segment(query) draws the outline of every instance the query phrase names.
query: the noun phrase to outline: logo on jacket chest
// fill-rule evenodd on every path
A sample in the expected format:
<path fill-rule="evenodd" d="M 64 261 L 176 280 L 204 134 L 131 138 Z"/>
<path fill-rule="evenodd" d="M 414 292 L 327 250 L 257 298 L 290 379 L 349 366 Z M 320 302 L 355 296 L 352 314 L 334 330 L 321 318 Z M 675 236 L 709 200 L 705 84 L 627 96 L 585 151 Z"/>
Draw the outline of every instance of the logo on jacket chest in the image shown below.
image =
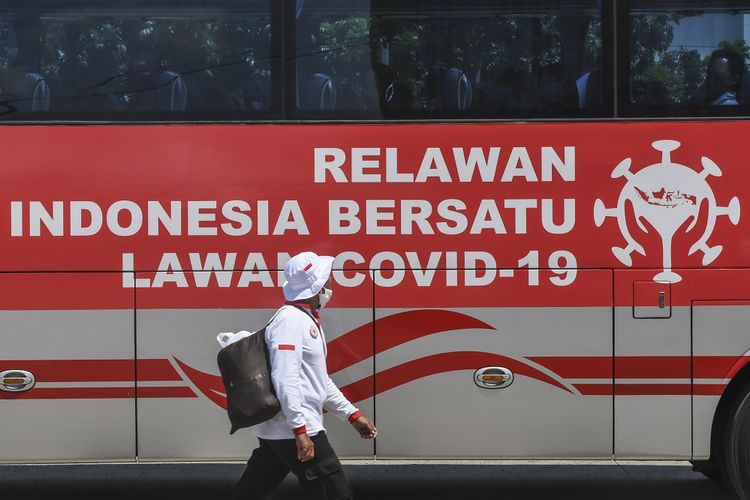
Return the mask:
<path fill-rule="evenodd" d="M 311 326 L 309 331 L 311 336 L 316 339 L 318 338 L 319 333 L 316 327 L 312 326 Z"/>

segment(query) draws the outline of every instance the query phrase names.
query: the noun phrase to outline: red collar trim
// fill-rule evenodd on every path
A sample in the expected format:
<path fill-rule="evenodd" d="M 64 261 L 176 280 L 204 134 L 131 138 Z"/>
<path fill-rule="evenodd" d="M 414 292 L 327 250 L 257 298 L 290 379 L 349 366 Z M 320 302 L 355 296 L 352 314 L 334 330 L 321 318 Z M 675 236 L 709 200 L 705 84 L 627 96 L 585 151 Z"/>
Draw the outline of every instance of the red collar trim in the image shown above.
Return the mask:
<path fill-rule="evenodd" d="M 320 317 L 318 310 L 314 308 L 307 302 L 302 300 L 296 301 L 286 301 L 285 304 L 288 305 L 293 305 L 301 307 L 308 309 L 319 325 L 322 323 L 322 319 Z"/>

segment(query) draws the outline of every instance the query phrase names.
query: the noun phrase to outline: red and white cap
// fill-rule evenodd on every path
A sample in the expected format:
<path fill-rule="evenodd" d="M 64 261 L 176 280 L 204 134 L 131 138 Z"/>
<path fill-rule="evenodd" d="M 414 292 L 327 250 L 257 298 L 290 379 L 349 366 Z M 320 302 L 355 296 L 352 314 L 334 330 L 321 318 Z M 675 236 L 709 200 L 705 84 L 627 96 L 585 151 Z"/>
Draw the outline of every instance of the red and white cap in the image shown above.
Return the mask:
<path fill-rule="evenodd" d="M 329 256 L 319 256 L 312 252 L 303 252 L 292 257 L 287 263 L 284 268 L 284 272 L 286 280 L 283 286 L 283 292 L 286 300 L 292 301 L 310 298 L 319 293 L 328 279 L 330 275 L 334 258 Z"/>

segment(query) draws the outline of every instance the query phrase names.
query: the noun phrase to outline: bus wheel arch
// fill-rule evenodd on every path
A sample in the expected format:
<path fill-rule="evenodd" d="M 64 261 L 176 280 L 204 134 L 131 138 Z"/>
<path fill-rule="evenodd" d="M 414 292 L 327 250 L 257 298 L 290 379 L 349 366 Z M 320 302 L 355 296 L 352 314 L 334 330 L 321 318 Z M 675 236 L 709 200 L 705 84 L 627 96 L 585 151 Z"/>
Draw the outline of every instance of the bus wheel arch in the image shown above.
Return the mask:
<path fill-rule="evenodd" d="M 737 408 L 743 400 L 747 399 L 750 394 L 750 362 L 746 362 L 736 373 L 722 394 L 714 414 L 711 435 L 711 454 L 709 460 L 691 461 L 693 469 L 718 482 L 723 481 L 728 487 L 732 487 L 727 476 L 727 470 L 725 466 L 725 456 L 727 429 Z"/>

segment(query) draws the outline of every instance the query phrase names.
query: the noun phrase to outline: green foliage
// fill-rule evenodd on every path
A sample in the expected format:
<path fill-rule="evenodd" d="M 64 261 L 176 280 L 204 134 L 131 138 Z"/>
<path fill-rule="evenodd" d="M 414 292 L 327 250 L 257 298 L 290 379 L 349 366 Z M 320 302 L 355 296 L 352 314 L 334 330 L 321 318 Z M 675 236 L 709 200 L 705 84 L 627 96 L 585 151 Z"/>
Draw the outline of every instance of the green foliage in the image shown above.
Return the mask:
<path fill-rule="evenodd" d="M 319 25 L 320 38 L 318 48 L 327 66 L 332 68 L 333 75 L 351 77 L 361 76 L 356 70 L 362 68 L 365 63 L 369 63 L 370 59 L 369 32 L 367 20 L 363 18 L 344 18 L 346 19 L 325 20 Z"/>
<path fill-rule="evenodd" d="M 658 65 L 654 64 L 646 68 L 643 73 L 633 79 L 632 90 L 632 95 L 634 103 L 639 104 L 675 104 L 679 102 L 678 97 L 682 92 L 683 81 L 680 77 L 662 65 Z"/>
<path fill-rule="evenodd" d="M 750 61 L 750 46 L 742 39 L 738 39 L 733 42 L 726 40 L 719 43 L 719 48 L 732 51 L 743 56 L 745 61 Z"/>
<path fill-rule="evenodd" d="M 412 109 L 429 108 L 436 106 L 436 75 L 441 68 L 458 67 L 473 79 L 477 77 L 514 90 L 519 100 L 535 101 L 539 74 L 563 60 L 563 16 L 553 13 L 486 15 L 472 13 L 453 16 L 446 12 L 430 16 L 419 10 L 415 14 L 371 11 L 348 17 L 336 14 L 309 20 L 312 31 L 309 40 L 297 40 L 301 51 L 295 56 L 301 65 L 330 73 L 339 85 L 360 96 L 364 92 L 362 81 L 380 59 L 380 49 L 387 53 L 386 63 L 410 96 Z M 127 92 L 129 75 L 163 68 L 177 71 L 199 82 L 221 81 L 223 88 L 242 95 L 243 85 L 251 75 L 270 75 L 270 20 L 267 16 L 234 18 L 224 17 L 209 19 L 186 16 L 164 17 L 94 17 L 42 18 L 40 31 L 41 47 L 39 70 L 64 89 L 75 93 L 105 86 L 107 92 L 120 93 Z M 573 79 L 597 64 L 601 49 L 601 23 L 596 12 L 589 17 L 582 13 L 576 14 L 577 24 L 572 28 L 585 34 L 576 56 L 580 72 L 566 76 Z M 4 71 L 13 57 L 13 44 L 5 24 L 0 22 L 0 71 Z"/>
<path fill-rule="evenodd" d="M 81 95 L 91 91 L 121 94 L 128 90 L 127 79 L 133 72 L 152 71 L 166 69 L 177 71 L 199 83 L 209 84 L 220 80 L 221 88 L 242 98 L 249 76 L 256 74 L 270 76 L 270 56 L 271 34 L 270 17 L 244 18 L 235 19 L 227 17 L 215 19 L 168 18 L 164 17 L 149 19 L 87 17 L 59 19 L 43 17 L 39 24 L 40 38 L 39 70 L 58 88 L 71 95 Z M 9 64 L 13 63 L 15 46 L 10 22 L 0 22 L 0 75 L 8 73 Z"/>
<path fill-rule="evenodd" d="M 15 40 L 12 34 L 11 27 L 9 23 L 0 20 L 0 73 L 7 71 L 9 62 L 14 58 L 16 53 Z"/>
<path fill-rule="evenodd" d="M 397 74 L 399 80 L 409 89 L 415 100 L 414 108 L 431 108 L 435 93 L 430 84 L 430 76 L 435 70 L 434 64 L 459 68 L 471 76 L 481 75 L 482 79 L 499 85 L 518 89 L 517 99 L 529 101 L 536 100 L 536 80 L 543 69 L 562 62 L 562 16 L 550 14 L 533 16 L 512 15 L 458 18 L 411 18 L 376 17 L 372 20 L 371 38 L 378 40 L 383 39 L 390 41 L 390 65 Z M 581 58 L 589 69 L 595 65 L 601 50 L 601 23 L 597 17 L 580 16 L 581 25 L 585 31 L 584 54 Z"/>
<path fill-rule="evenodd" d="M 673 28 L 670 17 L 665 15 L 652 16 L 631 17 L 632 42 L 631 49 L 631 70 L 634 75 L 645 74 L 646 71 L 660 60 L 662 55 L 667 51 L 674 37 Z"/>

